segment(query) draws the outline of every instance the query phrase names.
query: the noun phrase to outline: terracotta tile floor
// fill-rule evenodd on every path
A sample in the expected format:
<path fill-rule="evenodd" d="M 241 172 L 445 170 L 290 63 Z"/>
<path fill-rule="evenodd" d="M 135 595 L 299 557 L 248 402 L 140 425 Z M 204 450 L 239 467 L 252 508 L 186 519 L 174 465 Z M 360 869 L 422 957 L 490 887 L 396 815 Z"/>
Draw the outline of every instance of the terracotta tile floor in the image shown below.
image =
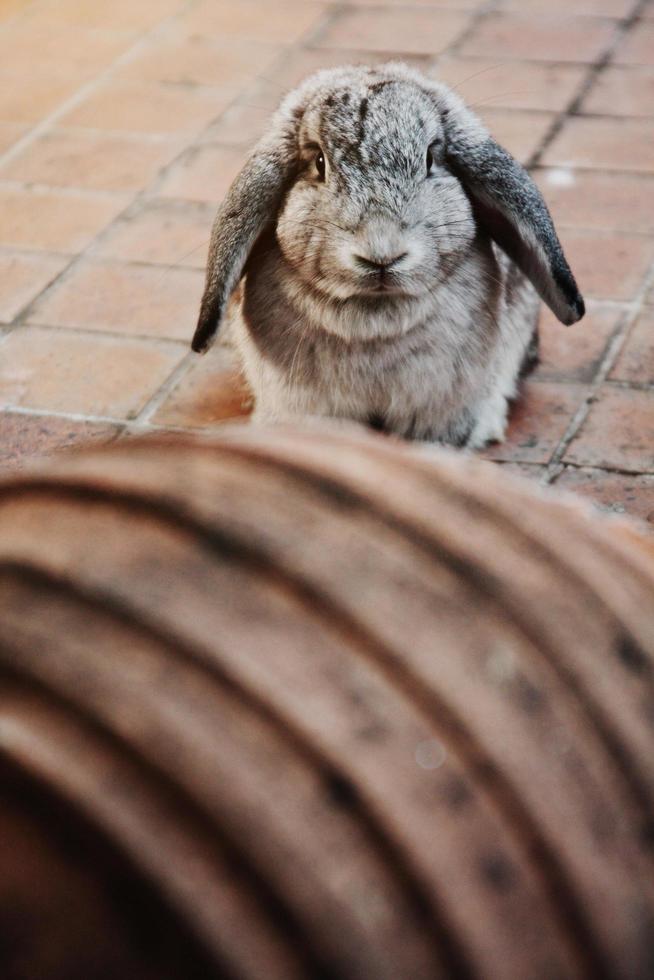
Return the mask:
<path fill-rule="evenodd" d="M 562 327 L 548 314 L 542 315 L 543 359 L 515 408 L 508 441 L 485 455 L 530 478 L 567 487 L 591 498 L 602 508 L 632 514 L 654 532 L 654 0 L 162 0 L 0 0 L 0 471 L 89 440 L 109 440 L 148 430 L 208 430 L 247 411 L 248 399 L 223 348 L 200 359 L 187 351 L 200 297 L 208 234 L 215 207 L 285 88 L 313 69 L 346 61 L 378 61 L 398 56 L 457 87 L 511 151 L 530 166 L 552 210 L 589 306 L 588 317 L 570 330 Z"/>

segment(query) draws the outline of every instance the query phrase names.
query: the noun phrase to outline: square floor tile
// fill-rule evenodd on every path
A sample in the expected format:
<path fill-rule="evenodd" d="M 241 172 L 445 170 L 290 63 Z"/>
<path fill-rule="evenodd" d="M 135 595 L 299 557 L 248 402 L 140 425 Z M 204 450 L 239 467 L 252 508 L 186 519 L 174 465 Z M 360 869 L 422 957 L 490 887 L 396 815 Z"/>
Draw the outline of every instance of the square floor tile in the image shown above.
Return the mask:
<path fill-rule="evenodd" d="M 225 347 L 215 346 L 206 354 L 198 357 L 155 414 L 152 420 L 155 424 L 191 427 L 210 427 L 230 419 L 241 418 L 248 415 L 252 407 L 252 396 L 239 370 L 237 360 L 233 352 Z"/>
<path fill-rule="evenodd" d="M 0 407 L 20 407 L 122 419 L 136 415 L 167 378 L 185 353 L 184 345 L 164 344 L 125 338 L 118 339 L 26 326 L 14 330 L 0 345 Z"/>
<path fill-rule="evenodd" d="M 631 475 L 595 469 L 567 466 L 556 481 L 555 486 L 575 493 L 590 500 L 600 511 L 617 514 L 626 514 L 644 522 L 644 528 L 654 534 L 654 475 Z"/>
<path fill-rule="evenodd" d="M 69 257 L 6 252 L 0 252 L 0 322 L 9 323 L 50 283 L 54 280 L 70 261 Z"/>
<path fill-rule="evenodd" d="M 291 44 L 310 34 L 321 22 L 328 8 L 316 2 L 304 2 L 300 0 L 277 0 L 272 7 L 269 0 L 241 0 L 237 3 L 232 0 L 198 0 L 179 20 L 179 26 L 190 34 L 213 35 L 221 38 L 240 39 L 287 44 Z"/>
<path fill-rule="evenodd" d="M 65 127 L 87 127 L 98 129 L 150 134 L 160 133 L 169 135 L 198 133 L 220 114 L 233 99 L 235 94 L 231 88 L 210 88 L 113 80 L 105 83 L 81 103 L 61 118 L 61 125 Z"/>
<path fill-rule="evenodd" d="M 536 112 L 532 113 L 510 110 L 491 109 L 485 106 L 479 106 L 477 111 L 495 139 L 520 162 L 525 164 L 541 145 L 555 118 L 552 113 Z"/>
<path fill-rule="evenodd" d="M 653 117 L 654 113 L 654 68 L 640 67 L 624 67 L 610 66 L 599 73 L 591 89 L 584 99 L 580 107 L 580 112 L 588 114 Z"/>
<path fill-rule="evenodd" d="M 581 117 L 574 117 L 567 120 L 544 154 L 541 162 L 547 166 L 568 167 L 582 167 L 591 169 L 654 172 L 654 120 Z"/>
<path fill-rule="evenodd" d="M 169 169 L 157 187 L 157 192 L 160 196 L 176 198 L 190 201 L 221 202 L 230 185 L 241 169 L 245 161 L 245 151 L 239 149 L 208 144 L 191 149 Z"/>
<path fill-rule="evenodd" d="M 101 229 L 107 226 L 126 206 L 127 198 L 116 195 L 97 195 L 26 189 L 0 184 L 0 244 L 5 245 L 74 253 L 83 250 Z"/>
<path fill-rule="evenodd" d="M 551 380 L 589 382 L 593 380 L 612 337 L 615 333 L 624 314 L 621 310 L 611 306 L 589 308 L 581 321 L 568 327 L 561 324 L 550 310 L 543 306 L 539 325 L 540 339 L 540 361 L 534 376 L 540 380 Z"/>
<path fill-rule="evenodd" d="M 139 54 L 117 69 L 117 77 L 150 82 L 157 82 L 180 85 L 197 85 L 233 88 L 235 96 L 241 87 L 263 73 L 276 61 L 283 49 L 281 45 L 257 41 L 208 37 L 202 34 L 189 35 L 177 29 L 150 40 Z"/>
<path fill-rule="evenodd" d="M 610 375 L 611 379 L 641 384 L 654 385 L 654 310 L 645 308 L 633 326 L 630 332 Z M 654 415 L 654 390 L 651 394 L 652 403 L 651 410 Z"/>
<path fill-rule="evenodd" d="M 99 32 L 108 30 L 138 32 L 150 29 L 173 14 L 184 6 L 184 0 L 46 0 L 37 4 L 32 4 L 25 23 L 43 28 L 64 26 L 95 29 Z"/>
<path fill-rule="evenodd" d="M 488 447 L 482 454 L 490 459 L 510 462 L 547 463 L 566 431 L 574 415 L 584 400 L 587 390 L 583 385 L 552 382 L 526 381 L 521 392 L 510 413 L 510 422 L 506 442 Z"/>
<path fill-rule="evenodd" d="M 566 255 L 583 294 L 590 297 L 628 301 L 636 296 L 654 259 L 654 238 L 618 232 L 564 229 L 561 236 Z"/>
<path fill-rule="evenodd" d="M 318 47 L 379 51 L 402 54 L 406 53 L 435 55 L 443 51 L 463 32 L 470 22 L 469 15 L 462 12 L 405 8 L 380 9 L 373 11 L 354 8 L 342 9 L 315 38 L 313 43 Z"/>
<path fill-rule="evenodd" d="M 0 164 L 0 179 L 43 184 L 51 186 L 126 192 L 142 190 L 155 174 L 179 154 L 184 144 L 176 139 L 169 138 L 154 140 L 116 136 L 111 134 L 78 132 L 56 129 L 45 133 L 25 148 L 8 163 Z"/>
<path fill-rule="evenodd" d="M 637 472 L 654 472 L 654 416 L 652 392 L 609 385 L 605 385 L 600 392 L 579 432 L 570 445 L 565 456 L 565 461 L 583 465 Z"/>
<path fill-rule="evenodd" d="M 94 248 L 93 254 L 122 260 L 160 264 L 170 267 L 188 267 L 204 269 L 206 265 L 209 240 L 216 209 L 213 204 L 201 204 L 168 200 L 152 199 L 145 202 L 139 210 L 124 216 L 106 233 Z"/>
<path fill-rule="evenodd" d="M 646 19 L 636 23 L 626 35 L 616 49 L 612 58 L 615 63 L 654 66 L 654 21 Z"/>
<path fill-rule="evenodd" d="M 608 173 L 560 168 L 538 169 L 533 175 L 543 194 L 557 226 L 632 232 L 654 232 L 654 177 L 646 174 Z"/>
<path fill-rule="evenodd" d="M 163 269 L 158 267 L 131 265 L 108 261 L 87 261 L 81 263 L 59 284 L 34 306 L 29 318 L 29 322 L 55 326 L 112 332 L 123 335 L 167 338 L 191 342 L 204 286 L 204 275 L 199 269 Z"/>
<path fill-rule="evenodd" d="M 608 49 L 615 35 L 616 22 L 608 19 L 570 16 L 566 11 L 559 16 L 525 16 L 521 14 L 495 13 L 483 19 L 461 48 L 461 55 L 497 59 L 532 60 L 563 62 L 594 62 Z"/>
<path fill-rule="evenodd" d="M 0 476 L 9 471 L 19 469 L 41 457 L 84 446 L 90 443 L 106 443 L 112 441 L 120 433 L 120 428 L 114 425 L 75 421 L 61 417 L 29 415 L 20 413 L 0 412 Z"/>

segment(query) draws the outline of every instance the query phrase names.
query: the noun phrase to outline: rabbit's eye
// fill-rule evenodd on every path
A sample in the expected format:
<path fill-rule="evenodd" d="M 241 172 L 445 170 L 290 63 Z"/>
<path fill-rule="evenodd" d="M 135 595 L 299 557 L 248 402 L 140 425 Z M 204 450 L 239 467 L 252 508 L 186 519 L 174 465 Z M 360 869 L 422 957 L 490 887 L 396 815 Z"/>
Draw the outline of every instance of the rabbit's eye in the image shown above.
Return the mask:
<path fill-rule="evenodd" d="M 325 160 L 323 152 L 319 151 L 315 158 L 315 164 L 319 179 L 324 182 L 325 176 Z"/>
<path fill-rule="evenodd" d="M 426 154 L 426 175 L 431 176 L 434 172 L 437 165 L 442 160 L 442 144 L 440 140 L 437 140 L 428 147 Z"/>

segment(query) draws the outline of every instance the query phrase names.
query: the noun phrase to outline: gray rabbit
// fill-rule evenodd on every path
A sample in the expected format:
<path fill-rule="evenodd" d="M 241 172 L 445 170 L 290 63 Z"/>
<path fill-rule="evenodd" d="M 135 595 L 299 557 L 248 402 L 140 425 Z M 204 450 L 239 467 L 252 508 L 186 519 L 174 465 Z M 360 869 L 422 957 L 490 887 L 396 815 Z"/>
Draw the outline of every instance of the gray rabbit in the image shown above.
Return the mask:
<path fill-rule="evenodd" d="M 504 438 L 509 400 L 515 396 L 519 376 L 536 356 L 539 295 L 565 325 L 582 318 L 585 307 L 540 193 L 524 169 L 492 139 L 479 120 L 450 89 L 396 62 L 374 68 L 346 67 L 315 73 L 287 96 L 226 196 L 212 230 L 206 284 L 193 350 L 208 348 L 232 299 L 230 325 L 255 401 L 254 420 L 287 420 L 311 415 L 357 420 L 406 437 L 474 448 Z"/>

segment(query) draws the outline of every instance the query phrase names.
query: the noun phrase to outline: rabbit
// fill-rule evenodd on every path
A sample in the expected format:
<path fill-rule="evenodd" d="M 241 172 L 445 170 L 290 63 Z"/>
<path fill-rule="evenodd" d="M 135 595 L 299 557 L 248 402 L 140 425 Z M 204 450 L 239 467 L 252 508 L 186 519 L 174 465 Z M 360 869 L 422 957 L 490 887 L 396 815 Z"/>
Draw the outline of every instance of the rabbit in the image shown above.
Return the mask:
<path fill-rule="evenodd" d="M 309 416 L 349 419 L 411 439 L 474 449 L 504 438 L 508 409 L 522 374 L 537 357 L 537 319 L 541 297 L 564 325 L 581 319 L 585 306 L 565 258 L 543 198 L 527 172 L 490 135 L 478 119 L 452 90 L 397 61 L 375 67 L 349 66 L 318 71 L 288 94 L 229 190 L 213 224 L 204 294 L 192 349 L 203 352 L 210 345 L 227 311 L 233 338 L 255 401 L 253 421 L 287 421 Z"/>

